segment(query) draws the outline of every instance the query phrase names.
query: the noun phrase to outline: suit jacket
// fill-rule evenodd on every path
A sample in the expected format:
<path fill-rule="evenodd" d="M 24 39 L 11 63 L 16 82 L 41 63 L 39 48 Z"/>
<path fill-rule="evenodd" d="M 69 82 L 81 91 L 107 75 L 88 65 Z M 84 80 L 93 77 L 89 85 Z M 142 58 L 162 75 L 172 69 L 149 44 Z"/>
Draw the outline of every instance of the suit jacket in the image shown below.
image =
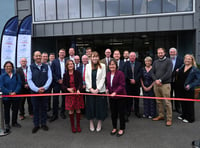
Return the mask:
<path fill-rule="evenodd" d="M 123 71 L 124 71 L 124 66 L 125 62 L 122 60 L 120 60 L 118 70 Z"/>
<path fill-rule="evenodd" d="M 134 79 L 136 83 L 135 84 L 131 84 L 130 81 L 131 78 L 132 80 L 132 72 L 131 65 L 130 61 L 127 61 L 124 65 L 124 69 L 126 84 L 127 93 L 132 92 L 136 92 L 138 94 L 140 92 L 140 88 L 141 84 L 140 83 L 140 79 L 142 75 L 142 66 L 140 62 L 136 61 L 135 60 L 134 73 Z"/>
<path fill-rule="evenodd" d="M 106 65 L 106 72 L 110 71 L 109 70 L 109 66 L 108 66 L 106 61 L 106 57 L 104 58 L 100 61 L 100 62 Z M 110 57 L 110 60 L 114 59 Z"/>
<path fill-rule="evenodd" d="M 21 67 L 17 69 L 16 72 L 16 73 L 20 75 L 21 81 L 21 88 L 20 93 L 22 94 L 26 94 L 30 93 L 30 88 L 26 89 L 24 86 L 26 85 L 24 84 L 28 84 L 27 81 L 25 83 L 25 78 L 23 68 Z M 28 72 L 28 67 L 26 69 Z"/>
<path fill-rule="evenodd" d="M 99 64 L 101 64 L 101 68 L 98 68 L 97 71 L 96 82 L 97 88 L 99 91 L 100 92 L 105 92 L 106 88 L 105 87 L 106 71 L 106 68 L 105 64 L 101 63 Z M 86 67 L 85 75 L 86 89 L 87 92 L 90 92 L 90 90 L 88 89 L 92 88 L 92 67 L 91 63 L 89 64 L 87 64 Z"/>
<path fill-rule="evenodd" d="M 126 94 L 125 83 L 125 77 L 123 72 L 119 70 L 118 69 L 115 73 L 114 77 L 112 81 L 112 87 L 111 84 L 111 72 L 108 72 L 106 78 L 106 87 L 109 91 L 110 94 L 113 94 L 111 93 L 116 92 L 117 95 L 124 95 Z M 120 98 L 118 97 L 112 97 L 115 98 Z"/>
<path fill-rule="evenodd" d="M 53 87 L 60 90 L 61 88 L 61 86 L 58 82 L 59 79 L 61 79 L 61 73 L 60 62 L 58 58 L 54 60 L 53 59 L 51 66 L 52 73 L 53 77 Z M 66 59 L 64 59 L 64 60 L 66 64 Z"/>
<path fill-rule="evenodd" d="M 172 72 L 172 82 L 176 81 L 175 80 L 176 74 L 176 70 L 182 66 L 183 64 L 183 58 L 179 56 L 176 57 L 176 62 L 174 68 Z"/>
<path fill-rule="evenodd" d="M 82 91 L 82 80 L 81 73 L 78 71 L 76 70 L 75 69 L 73 74 L 74 76 L 74 82 L 76 90 Z M 67 92 L 68 94 L 67 88 L 70 88 L 70 77 L 68 71 L 66 71 L 63 78 L 62 90 L 63 92 Z"/>

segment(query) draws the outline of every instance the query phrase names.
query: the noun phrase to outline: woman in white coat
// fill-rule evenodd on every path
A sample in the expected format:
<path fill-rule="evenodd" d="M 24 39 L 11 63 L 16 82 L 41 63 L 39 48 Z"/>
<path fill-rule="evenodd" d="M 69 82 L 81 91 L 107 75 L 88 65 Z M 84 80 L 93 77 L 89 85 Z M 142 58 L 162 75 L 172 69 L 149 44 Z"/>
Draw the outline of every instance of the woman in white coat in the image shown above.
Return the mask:
<path fill-rule="evenodd" d="M 100 63 L 99 56 L 99 55 L 96 51 L 92 52 L 91 61 L 92 62 L 86 65 L 85 78 L 86 88 L 86 92 L 94 94 L 105 94 L 106 89 L 105 86 L 106 72 L 106 68 L 105 64 Z M 90 131 L 94 131 L 95 130 L 94 121 L 96 119 L 98 121 L 96 130 L 97 132 L 101 131 L 102 123 L 103 119 L 104 121 L 107 115 L 107 101 L 106 97 L 102 96 L 96 96 L 88 95 L 86 98 L 86 116 L 89 121 L 90 119 Z"/>

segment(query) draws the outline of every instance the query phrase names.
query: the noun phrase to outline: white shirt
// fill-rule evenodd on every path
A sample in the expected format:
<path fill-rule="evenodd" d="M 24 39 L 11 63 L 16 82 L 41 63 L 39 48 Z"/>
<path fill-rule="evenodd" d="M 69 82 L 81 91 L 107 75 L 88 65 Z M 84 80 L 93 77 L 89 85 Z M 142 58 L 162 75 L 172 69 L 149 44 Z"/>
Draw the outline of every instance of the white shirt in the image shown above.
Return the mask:
<path fill-rule="evenodd" d="M 61 62 L 61 59 L 59 59 L 60 63 L 61 75 L 62 80 L 63 78 L 63 76 L 65 72 L 65 62 L 64 58 Z"/>
<path fill-rule="evenodd" d="M 111 80 L 110 78 L 111 82 L 111 86 L 112 88 L 113 77 L 114 79 L 114 74 L 111 74 Z"/>

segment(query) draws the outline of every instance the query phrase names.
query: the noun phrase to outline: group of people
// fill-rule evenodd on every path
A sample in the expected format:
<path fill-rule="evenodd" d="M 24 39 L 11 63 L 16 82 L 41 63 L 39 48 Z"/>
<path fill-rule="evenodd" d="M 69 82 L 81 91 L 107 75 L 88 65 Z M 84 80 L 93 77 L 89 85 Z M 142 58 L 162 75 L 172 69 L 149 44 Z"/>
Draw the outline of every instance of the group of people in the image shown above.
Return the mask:
<path fill-rule="evenodd" d="M 100 132 L 102 129 L 102 122 L 107 118 L 108 102 L 110 106 L 112 124 L 113 127 L 110 134 L 120 137 L 125 133 L 125 126 L 132 111 L 134 111 L 136 117 L 141 118 L 139 103 L 139 98 L 128 98 L 117 96 L 119 95 L 140 96 L 140 88 L 142 88 L 144 96 L 157 97 L 162 97 L 167 99 L 143 99 L 144 109 L 143 118 L 152 118 L 153 121 L 164 120 L 166 111 L 166 126 L 172 126 L 172 103 L 174 103 L 176 111 L 182 114 L 177 118 L 186 123 L 195 121 L 194 106 L 194 101 L 177 101 L 173 102 L 168 98 L 172 97 L 185 98 L 194 98 L 194 91 L 195 87 L 200 85 L 200 72 L 197 67 L 194 56 L 190 54 L 186 54 L 184 59 L 177 55 L 177 51 L 174 47 L 169 49 L 169 57 L 166 56 L 166 52 L 164 48 L 157 48 L 157 58 L 154 62 L 150 56 L 145 57 L 144 61 L 144 65 L 137 60 L 136 53 L 125 50 L 123 54 L 124 59 L 122 61 L 119 49 L 115 50 L 111 59 L 111 49 L 105 49 L 105 58 L 101 59 L 98 53 L 90 48 L 86 48 L 86 54 L 81 57 L 75 54 L 74 48 L 69 48 L 69 57 L 65 57 L 66 53 L 65 49 L 59 49 L 58 58 L 55 58 L 55 54 L 51 53 L 48 60 L 48 54 L 45 52 L 35 51 L 33 57 L 34 61 L 29 67 L 25 58 L 20 59 L 21 67 L 14 71 L 14 65 L 8 60 L 4 65 L 5 72 L 0 76 L 0 88 L 4 95 L 28 94 L 29 93 L 34 94 L 31 98 L 27 98 L 29 107 L 29 114 L 33 119 L 34 127 L 31 133 L 36 133 L 40 128 L 46 131 L 49 129 L 47 125 L 47 111 L 51 109 L 51 104 L 53 104 L 52 111 L 49 121 L 52 122 L 58 119 L 59 109 L 59 96 L 53 96 L 53 103 L 50 96 L 37 96 L 37 94 L 54 93 L 69 93 L 69 95 L 61 95 L 61 106 L 60 115 L 64 120 L 66 116 L 65 112 L 67 109 L 70 119 L 72 133 L 81 132 L 80 120 L 81 118 L 81 113 L 85 113 L 86 118 L 89 120 L 89 128 L 91 132 L 95 131 Z M 19 107 L 20 109 L 20 119 L 24 120 L 24 106 L 25 98 L 8 97 L 3 99 L 4 106 L 6 131 L 10 132 L 10 110 L 12 107 L 12 127 L 22 127 L 17 121 Z M 110 94 L 109 99 L 103 94 Z M 119 127 L 116 125 L 119 117 Z M 88 95 L 79 94 L 83 92 Z"/>

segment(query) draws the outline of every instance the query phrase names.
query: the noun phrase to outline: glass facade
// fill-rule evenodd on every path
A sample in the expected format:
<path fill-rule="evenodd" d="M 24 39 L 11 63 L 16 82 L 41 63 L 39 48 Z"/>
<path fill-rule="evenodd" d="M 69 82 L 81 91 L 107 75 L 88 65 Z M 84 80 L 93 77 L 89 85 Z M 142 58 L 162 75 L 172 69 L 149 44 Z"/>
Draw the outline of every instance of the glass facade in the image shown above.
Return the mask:
<path fill-rule="evenodd" d="M 34 22 L 44 21 L 59 20 L 82 19 L 88 18 L 107 17 L 124 16 L 141 15 L 156 14 L 169 13 L 173 13 L 193 11 L 193 0 L 33 0 L 33 7 L 35 18 Z"/>

